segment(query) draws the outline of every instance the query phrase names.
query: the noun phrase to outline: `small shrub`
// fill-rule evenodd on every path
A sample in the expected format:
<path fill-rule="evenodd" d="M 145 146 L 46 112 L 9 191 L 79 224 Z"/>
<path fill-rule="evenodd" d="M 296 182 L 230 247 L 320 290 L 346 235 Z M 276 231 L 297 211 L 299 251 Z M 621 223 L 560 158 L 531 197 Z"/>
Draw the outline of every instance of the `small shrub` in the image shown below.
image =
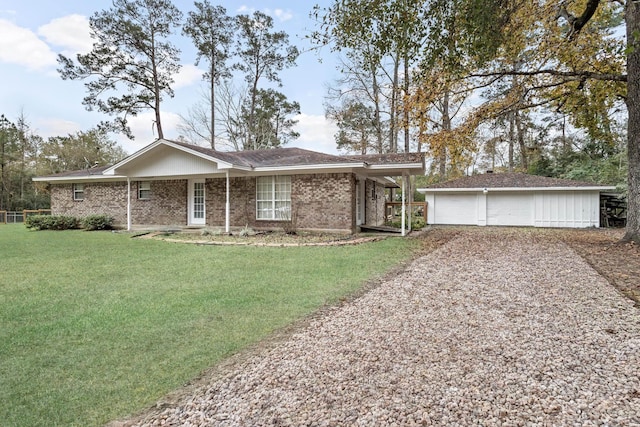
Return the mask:
<path fill-rule="evenodd" d="M 247 237 L 252 235 L 256 233 L 247 225 L 242 229 L 240 230 L 239 235 L 241 237 Z"/>
<path fill-rule="evenodd" d="M 425 227 L 426 224 L 423 217 L 413 217 L 411 224 L 411 229 L 414 230 L 419 230 Z M 397 228 L 401 228 L 401 219 L 397 219 L 387 224 L 389 225 L 389 226 Z"/>
<path fill-rule="evenodd" d="M 99 230 L 109 230 L 113 228 L 114 218 L 107 215 L 101 214 L 96 214 L 94 215 L 90 215 L 82 219 L 82 227 L 88 231 Z"/>
<path fill-rule="evenodd" d="M 60 230 L 75 229 L 79 228 L 80 222 L 77 218 L 69 216 L 59 215 L 30 215 L 25 220 L 25 225 L 28 229 L 37 230 Z"/>

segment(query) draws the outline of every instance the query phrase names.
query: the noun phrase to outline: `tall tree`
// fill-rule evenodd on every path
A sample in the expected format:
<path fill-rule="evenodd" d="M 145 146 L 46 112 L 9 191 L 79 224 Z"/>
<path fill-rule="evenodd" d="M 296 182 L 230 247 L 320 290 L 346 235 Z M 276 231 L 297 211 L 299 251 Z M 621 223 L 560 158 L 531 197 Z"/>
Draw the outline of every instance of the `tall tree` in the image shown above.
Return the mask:
<path fill-rule="evenodd" d="M 38 173 L 39 160 L 42 138 L 33 133 L 27 120 L 25 113 L 22 111 L 14 123 L 8 120 L 4 115 L 0 116 L 0 210 L 15 210 L 45 208 L 49 206 L 48 198 L 39 193 L 37 188 L 30 179 Z"/>
<path fill-rule="evenodd" d="M 18 131 L 16 125 L 6 118 L 4 114 L 0 116 L 0 210 L 11 210 L 12 208 L 10 201 L 11 187 L 11 182 L 9 170 L 12 163 L 18 156 Z"/>
<path fill-rule="evenodd" d="M 277 148 L 299 137 L 299 133 L 292 129 L 298 122 L 291 117 L 300 114 L 300 105 L 296 102 L 289 102 L 284 94 L 272 89 L 258 89 L 256 96 L 255 107 L 253 118 L 250 117 L 250 99 L 247 99 L 243 109 L 244 115 L 243 119 L 245 123 L 253 123 L 253 138 L 249 141 L 245 141 L 246 145 L 244 150 Z"/>
<path fill-rule="evenodd" d="M 409 109 L 398 109 L 401 100 L 409 97 L 412 91 L 411 68 L 416 65 L 417 54 L 423 43 L 426 32 L 427 13 L 424 0 L 388 0 L 374 1 L 352 0 L 335 0 L 327 9 L 316 5 L 311 13 L 312 18 L 318 22 L 318 29 L 309 36 L 312 42 L 318 45 L 330 45 L 332 49 L 339 51 L 349 51 L 350 55 L 358 57 L 368 75 L 375 80 L 384 63 L 390 63 L 392 72 L 388 73 L 391 88 L 390 92 L 389 151 L 398 151 L 398 132 L 401 127 L 404 131 L 404 151 L 409 151 L 410 147 L 409 125 L 410 121 Z M 372 88 L 383 86 L 374 80 Z M 376 115 L 381 113 L 376 109 Z"/>
<path fill-rule="evenodd" d="M 623 239 L 640 242 L 640 36 L 640 5 L 637 1 L 609 2 L 598 0 L 586 0 L 578 2 L 557 1 L 542 2 L 538 18 L 541 23 L 550 18 L 559 30 L 554 34 L 561 34 L 563 39 L 555 38 L 539 28 L 538 34 L 543 36 L 537 47 L 547 55 L 548 61 L 536 64 L 537 68 L 514 72 L 503 71 L 503 75 L 513 74 L 539 78 L 543 87 L 549 89 L 550 98 L 556 101 L 559 108 L 575 106 L 566 110 L 575 113 L 574 117 L 590 117 L 598 130 L 599 122 L 606 127 L 609 113 L 603 99 L 623 96 L 627 106 L 628 199 L 627 228 Z M 486 53 L 486 59 L 493 59 L 500 47 L 510 40 L 509 26 L 514 27 L 514 18 L 523 2 L 508 0 L 482 1 L 482 9 L 477 9 L 479 0 L 457 0 L 471 7 L 475 13 L 470 13 L 466 18 L 467 27 L 478 43 L 478 50 Z M 597 22 L 606 22 L 609 17 L 622 7 L 626 32 L 626 45 L 621 48 L 615 37 L 593 38 L 594 30 L 600 29 Z M 571 97 L 576 95 L 583 98 L 579 103 L 571 103 Z M 625 83 L 626 94 L 618 88 Z M 599 105 L 605 108 L 595 110 L 591 107 Z M 559 48 L 551 49 L 553 44 L 559 44 Z M 498 75 L 493 72 L 485 75 L 492 76 Z M 608 90 L 604 90 L 603 86 L 609 86 Z M 626 75 L 624 68 L 626 58 Z"/>
<path fill-rule="evenodd" d="M 379 153 L 396 150 L 392 139 L 385 145 L 385 137 L 391 130 L 394 123 L 395 112 L 393 100 L 391 106 L 391 112 L 386 107 L 389 98 L 393 99 L 397 91 L 393 89 L 385 91 L 384 88 L 390 86 L 384 82 L 388 81 L 389 76 L 381 63 L 376 63 L 373 56 L 356 49 L 347 52 L 340 62 L 340 78 L 335 81 L 335 86 L 330 86 L 327 93 L 325 111 L 327 118 L 334 120 L 340 128 L 339 133 L 335 136 L 338 148 L 352 150 L 359 152 L 363 149 L 362 145 L 352 145 L 349 141 L 348 134 L 362 132 L 361 121 L 348 119 L 365 114 L 371 115 L 370 122 L 367 126 L 367 145 L 366 150 L 372 150 Z M 361 49 L 369 49 L 366 43 Z M 350 129 L 351 124 L 356 127 Z"/>
<path fill-rule="evenodd" d="M 284 69 L 294 66 L 299 53 L 297 47 L 289 44 L 289 37 L 287 33 L 282 31 L 273 31 L 273 18 L 257 10 L 252 16 L 246 15 L 239 15 L 237 19 L 239 30 L 238 47 L 237 54 L 240 60 L 234 67 L 245 73 L 245 79 L 249 86 L 249 96 L 250 100 L 248 113 L 247 142 L 246 147 L 250 149 L 256 149 L 255 136 L 257 130 L 256 111 L 259 93 L 259 81 L 264 78 L 268 81 L 282 84 L 278 73 Z"/>
<path fill-rule="evenodd" d="M 355 100 L 348 100 L 338 108 L 329 108 L 326 113 L 328 118 L 334 121 L 338 127 L 338 132 L 335 136 L 337 148 L 350 152 L 354 152 L 360 154 L 367 154 L 372 151 L 377 151 L 377 130 L 375 113 L 373 108 Z"/>
<path fill-rule="evenodd" d="M 183 32 L 191 38 L 198 51 L 196 66 L 204 57 L 208 63 L 209 67 L 204 77 L 209 82 L 210 118 L 208 127 L 210 131 L 210 144 L 212 149 L 216 149 L 215 138 L 215 121 L 216 103 L 215 88 L 222 78 L 230 77 L 230 70 L 226 62 L 231 57 L 230 47 L 233 40 L 235 21 L 227 15 L 226 9 L 221 6 L 213 6 L 206 0 L 202 3 L 195 1 L 196 11 L 189 12 Z"/>
<path fill-rule="evenodd" d="M 625 240 L 632 240 L 640 244 L 640 36 L 640 4 L 635 1 L 628 1 L 626 5 L 626 12 L 625 17 L 627 41 L 627 96 L 626 101 L 628 112 L 627 144 L 628 162 L 628 209 Z M 589 16 L 590 11 L 587 7 L 580 17 L 584 20 Z M 590 3 L 601 3 L 590 0 Z"/>
<path fill-rule="evenodd" d="M 118 117 L 112 122 L 104 122 L 100 125 L 107 129 L 122 132 L 133 139 L 127 119 L 149 109 L 155 113 L 155 126 L 159 139 L 164 137 L 161 119 L 161 103 L 163 95 L 173 96 L 172 84 L 174 75 L 179 71 L 179 50 L 167 39 L 181 23 L 182 13 L 168 0 L 113 0 L 113 8 L 97 12 L 90 18 L 91 37 L 95 40 L 92 51 L 86 54 L 78 54 L 75 61 L 60 54 L 58 60 L 60 67 L 58 71 L 63 79 L 90 80 L 85 85 L 88 93 L 82 102 L 89 111 L 96 109 L 101 112 Z M 112 96 L 104 98 L 106 92 L 117 92 Z"/>
<path fill-rule="evenodd" d="M 104 131 L 97 129 L 93 129 L 85 132 L 79 132 L 62 137 L 51 137 L 42 145 L 42 158 L 41 173 L 46 174 L 58 173 L 66 171 L 88 169 L 95 167 L 111 165 L 123 159 L 127 154 L 116 142 L 110 139 Z"/>

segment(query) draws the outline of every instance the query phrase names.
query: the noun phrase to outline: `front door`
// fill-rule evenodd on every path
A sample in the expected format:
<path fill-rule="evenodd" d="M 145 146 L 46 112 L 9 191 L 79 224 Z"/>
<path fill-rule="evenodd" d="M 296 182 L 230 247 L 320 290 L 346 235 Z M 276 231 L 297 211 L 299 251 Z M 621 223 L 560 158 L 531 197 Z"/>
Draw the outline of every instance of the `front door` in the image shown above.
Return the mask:
<path fill-rule="evenodd" d="M 365 187 L 364 189 L 365 180 L 357 180 L 355 189 L 356 193 L 356 225 L 362 225 L 364 222 L 364 215 L 365 217 L 364 210 L 365 205 L 364 202 L 364 195 Z"/>
<path fill-rule="evenodd" d="M 202 180 L 191 180 L 189 188 L 189 225 L 205 225 L 205 182 L 203 178 Z"/>

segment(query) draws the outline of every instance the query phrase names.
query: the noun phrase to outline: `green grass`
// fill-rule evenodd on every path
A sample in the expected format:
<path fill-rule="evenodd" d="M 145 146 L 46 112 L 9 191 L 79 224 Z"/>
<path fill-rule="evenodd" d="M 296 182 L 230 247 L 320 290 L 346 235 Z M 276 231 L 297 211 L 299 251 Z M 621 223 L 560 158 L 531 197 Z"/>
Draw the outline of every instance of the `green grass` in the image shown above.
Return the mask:
<path fill-rule="evenodd" d="M 135 239 L 121 233 L 70 231 L 27 231 L 22 225 L 0 225 L 0 425 L 5 426 L 84 426 L 99 425 L 141 410 L 235 352 L 327 304 L 355 291 L 368 279 L 380 274 L 409 257 L 417 242 L 396 238 L 354 246 L 281 248 L 202 246 Z"/>

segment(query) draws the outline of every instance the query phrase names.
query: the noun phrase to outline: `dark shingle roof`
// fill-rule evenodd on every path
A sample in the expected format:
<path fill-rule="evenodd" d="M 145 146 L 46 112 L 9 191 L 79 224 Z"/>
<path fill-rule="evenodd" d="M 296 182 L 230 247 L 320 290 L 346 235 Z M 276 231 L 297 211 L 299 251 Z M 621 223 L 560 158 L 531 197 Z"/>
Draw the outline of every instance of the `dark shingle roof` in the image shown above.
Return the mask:
<path fill-rule="evenodd" d="M 417 163 L 422 163 L 423 153 L 405 153 L 358 155 L 332 155 L 293 147 L 272 149 L 231 152 L 224 152 L 176 141 L 170 142 L 232 164 L 250 167 L 295 166 L 334 164 L 365 163 L 370 164 Z"/>
<path fill-rule="evenodd" d="M 401 163 L 421 163 L 423 160 L 423 153 L 388 153 L 386 154 L 378 154 L 356 155 L 348 155 L 347 157 L 356 160 L 363 161 L 369 164 L 378 164 Z"/>
<path fill-rule="evenodd" d="M 103 167 L 98 167 L 80 170 L 67 171 L 56 174 L 49 175 L 52 177 L 58 177 L 62 178 L 67 177 L 86 177 L 98 175 L 102 175 L 103 172 L 111 166 L 101 166 Z"/>
<path fill-rule="evenodd" d="M 230 152 L 220 151 L 204 147 L 171 140 L 164 141 L 194 151 L 235 166 L 248 168 L 301 166 L 318 165 L 352 165 L 356 167 L 365 163 L 371 165 L 387 165 L 407 163 L 423 163 L 423 153 L 374 154 L 370 155 L 332 155 L 293 147 L 261 150 Z M 111 167 L 102 167 L 84 170 L 70 171 L 48 176 L 54 178 L 61 178 L 88 177 L 103 174 L 103 172 Z"/>
<path fill-rule="evenodd" d="M 426 187 L 431 189 L 442 188 L 450 188 L 454 189 L 467 188 L 539 188 L 562 187 L 592 187 L 601 185 L 588 182 L 563 179 L 532 175 L 521 173 L 484 173 L 486 174 L 468 176 L 442 183 L 436 184 Z"/>
<path fill-rule="evenodd" d="M 175 141 L 171 142 L 189 149 L 196 151 L 232 164 L 243 166 L 252 167 L 286 166 L 320 164 L 329 164 L 352 163 L 357 160 L 346 157 L 331 155 L 293 147 L 289 148 L 285 148 L 231 152 L 224 152 L 211 149 Z"/>

